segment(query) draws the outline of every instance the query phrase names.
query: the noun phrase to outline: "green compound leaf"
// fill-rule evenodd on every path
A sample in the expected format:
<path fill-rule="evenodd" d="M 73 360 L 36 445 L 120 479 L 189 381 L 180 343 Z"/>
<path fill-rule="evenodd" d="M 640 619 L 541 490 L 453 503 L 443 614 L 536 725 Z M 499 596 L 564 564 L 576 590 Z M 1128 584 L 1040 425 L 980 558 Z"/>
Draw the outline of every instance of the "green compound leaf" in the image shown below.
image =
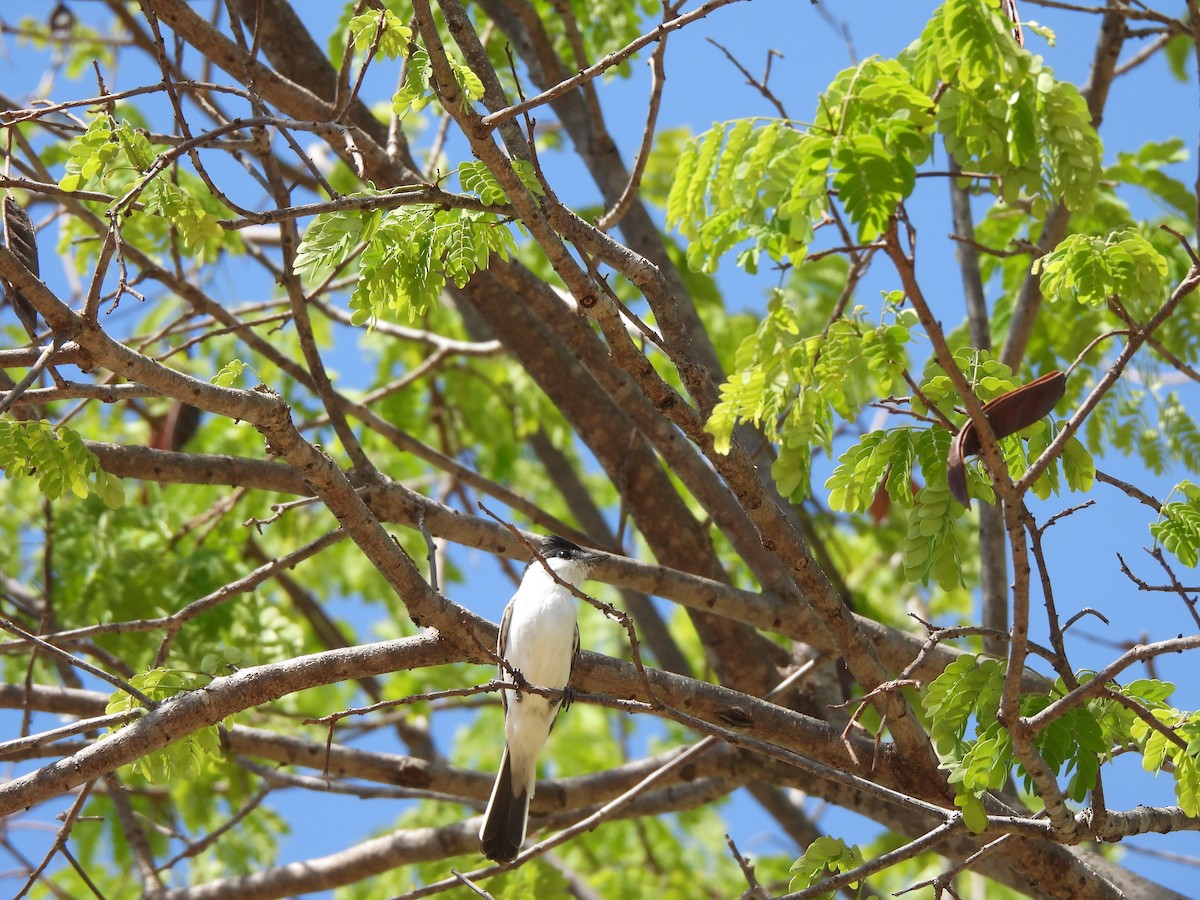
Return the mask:
<path fill-rule="evenodd" d="M 58 185 L 65 191 L 74 191 L 87 188 L 99 180 L 109 165 L 116 157 L 120 149 L 120 143 L 114 139 L 109 119 L 105 116 L 100 116 L 92 120 L 85 132 L 74 139 L 67 147 L 68 157 L 65 167 L 65 174 Z"/>
<path fill-rule="evenodd" d="M 508 198 L 495 176 L 482 161 L 460 163 L 457 172 L 464 192 L 476 194 L 485 205 L 496 205 L 508 202 Z M 532 164 L 525 160 L 516 159 L 510 163 L 524 187 L 536 196 L 544 195 L 545 189 L 537 178 Z"/>
<path fill-rule="evenodd" d="M 404 81 L 399 90 L 392 96 L 392 112 L 402 120 L 411 113 L 418 113 L 434 100 L 430 83 L 432 72 L 428 53 L 422 48 L 417 47 L 412 53 L 408 60 Z"/>
<path fill-rule="evenodd" d="M 1011 739 L 996 718 L 1002 692 L 1006 668 L 1002 661 L 963 655 L 949 664 L 938 677 L 928 684 L 922 697 L 922 708 L 942 768 L 949 772 L 949 781 L 956 789 L 955 805 L 961 809 L 967 828 L 976 833 L 986 830 L 987 820 L 982 798 L 986 792 L 1004 787 L 1013 763 Z M 966 733 L 971 722 L 975 722 L 975 738 L 967 738 Z"/>
<path fill-rule="evenodd" d="M 222 756 L 219 728 L 214 725 L 202 728 L 160 750 L 142 757 L 132 764 L 133 769 L 152 783 L 159 784 L 167 783 L 176 778 L 194 778 L 207 772 Z M 128 678 L 129 684 L 154 701 L 168 700 L 180 693 L 202 688 L 211 682 L 211 677 L 202 673 L 189 672 L 160 667 Z M 117 714 L 140 708 L 140 701 L 123 691 L 117 691 L 112 695 L 106 707 L 106 714 Z M 231 719 L 224 724 L 231 724 Z"/>
<path fill-rule="evenodd" d="M 348 26 L 355 49 L 366 52 L 379 36 L 378 52 L 386 58 L 395 59 L 405 55 L 413 32 L 406 26 L 401 18 L 389 10 L 371 10 L 363 14 L 352 17 Z"/>
<path fill-rule="evenodd" d="M 344 210 L 317 215 L 305 231 L 300 243 L 294 262 L 294 271 L 312 285 L 331 273 L 346 261 L 359 244 L 370 239 L 378 227 L 383 215 L 383 211 Z M 366 192 L 351 196 L 378 196 L 378 192 Z"/>
<path fill-rule="evenodd" d="M 448 60 L 457 83 L 463 94 L 462 105 L 463 110 L 470 108 L 470 102 L 480 100 L 484 93 L 484 88 L 481 80 L 470 68 L 451 57 Z"/>
<path fill-rule="evenodd" d="M 1136 152 L 1118 152 L 1116 163 L 1107 167 L 1104 172 L 1104 179 L 1141 187 L 1152 199 L 1163 202 L 1178 214 L 1190 216 L 1194 207 L 1194 201 L 1191 189 L 1181 181 L 1169 175 L 1162 169 L 1187 160 L 1188 154 L 1181 139 L 1175 138 L 1162 142 L 1149 142 Z"/>
<path fill-rule="evenodd" d="M 236 358 L 231 360 L 222 367 L 217 374 L 210 379 L 211 383 L 221 387 L 231 388 L 236 386 L 240 380 L 245 369 L 248 368 L 242 360 Z"/>
<path fill-rule="evenodd" d="M 931 579 L 944 589 L 950 590 L 963 586 L 962 555 L 959 545 L 960 536 L 955 526 L 957 520 L 965 513 L 965 509 L 954 501 L 945 482 L 943 458 L 941 485 L 928 484 L 917 493 L 907 532 L 901 546 L 904 575 L 908 581 L 928 583 Z M 942 428 L 921 433 L 922 440 L 918 440 L 918 453 L 926 435 L 941 434 L 947 438 L 944 442 L 948 451 L 948 434 Z M 923 464 L 922 471 L 927 474 L 928 470 Z"/>
<path fill-rule="evenodd" d="M 0 470 L 9 478 L 29 477 L 37 479 L 39 491 L 49 500 L 57 500 L 69 493 L 83 500 L 95 492 L 110 508 L 119 508 L 124 502 L 122 481 L 100 468 L 99 461 L 75 431 L 63 426 L 54 427 L 47 421 L 18 421 L 0 420 Z"/>
<path fill-rule="evenodd" d="M 1171 493 L 1183 493 L 1186 500 L 1163 503 L 1158 520 L 1149 526 L 1153 538 L 1189 568 L 1194 568 L 1200 560 L 1200 488 L 1190 482 L 1178 483 Z"/>
<path fill-rule="evenodd" d="M 779 263 L 800 260 L 812 239 L 814 227 L 829 210 L 829 188 L 835 188 L 863 242 L 877 237 L 900 200 L 912 193 L 917 165 L 929 157 L 933 129 L 932 100 L 914 86 L 910 73 L 897 61 L 874 57 L 840 73 L 820 100 L 812 128 L 807 133 L 781 121 L 749 120 L 718 124 L 694 141 L 677 161 L 676 174 L 667 202 L 667 221 L 688 239 L 688 262 L 696 270 L 714 272 L 722 256 L 748 240 L 751 245 L 738 256 L 738 264 L 754 272 L 762 253 Z"/>
<path fill-rule="evenodd" d="M 883 232 L 898 203 L 911 193 L 915 182 L 915 168 L 909 159 L 899 156 L 875 134 L 850 136 L 839 144 L 834 158 L 835 170 L 833 184 L 852 221 L 858 225 L 858 242 L 865 243 L 872 241 Z"/>
<path fill-rule="evenodd" d="M 868 401 L 891 388 L 907 365 L 910 319 L 892 310 L 895 322 L 871 327 L 862 318 L 862 308 L 854 309 L 851 316 L 828 323 L 823 332 L 806 337 L 800 334 L 805 315 L 792 295 L 778 290 L 768 305 L 768 312 L 754 333 L 743 339 L 735 358 L 734 370 L 720 389 L 720 398 L 705 426 L 718 453 L 728 453 L 734 427 L 748 421 L 780 446 L 771 472 L 781 493 L 799 503 L 811 493 L 810 476 L 813 450 L 819 448 L 831 455 L 836 420 L 854 421 Z M 885 474 L 868 460 L 859 475 L 846 468 L 827 484 L 838 491 L 835 506 L 857 512 L 863 505 L 854 498 L 868 489 L 862 485 L 872 480 L 871 492 Z M 901 436 L 891 448 L 899 455 L 889 480 L 889 493 L 907 502 L 913 452 Z M 812 272 L 821 264 L 812 263 Z"/>
<path fill-rule="evenodd" d="M 803 855 L 794 862 L 790 870 L 793 877 L 789 883 L 789 891 L 797 891 L 814 886 L 823 879 L 835 874 L 850 871 L 863 864 L 862 853 L 856 845 L 848 845 L 843 839 L 822 835 L 811 842 Z M 824 896 L 833 897 L 835 892 L 831 892 Z M 852 883 L 851 888 L 855 887 L 857 883 Z"/>
<path fill-rule="evenodd" d="M 1009 21 L 999 12 L 999 4 L 967 0 L 947 0 L 933 15 L 915 48 L 901 56 L 911 63 L 914 80 L 926 93 L 940 95 L 936 115 L 938 132 L 944 136 L 947 148 L 965 170 L 993 175 L 992 187 L 1009 204 L 1029 194 L 1033 215 L 1042 215 L 1052 202 L 1061 199 L 1071 211 L 1088 210 L 1099 178 L 1102 147 L 1083 99 L 1073 85 L 1058 81 L 1042 59 L 1019 47 L 1011 38 Z"/>
<path fill-rule="evenodd" d="M 364 325 L 390 311 L 406 315 L 410 320 L 423 313 L 437 298 L 448 280 L 461 287 L 474 272 L 485 267 L 492 253 L 508 260 L 517 247 L 507 224 L 494 214 L 420 204 L 393 209 L 386 212 L 339 211 L 318 215 L 306 230 L 296 257 L 295 270 L 311 283 L 325 276 L 347 261 L 363 242 L 366 246 L 358 260 L 361 275 L 349 303 L 355 325 Z M 489 191 L 499 190 L 493 179 L 485 177 L 486 170 L 471 167 L 465 177 Z"/>
<path fill-rule="evenodd" d="M 839 457 L 839 464 L 824 486 L 830 490 L 829 503 L 832 509 L 850 513 L 864 512 L 870 508 L 880 484 L 884 482 L 892 500 L 907 504 L 912 502 L 913 496 L 911 491 L 913 466 L 916 459 L 915 442 L 919 433 L 915 429 L 902 428 L 892 431 L 877 431 L 868 433 Z"/>
<path fill-rule="evenodd" d="M 1149 699 L 1147 704 L 1154 719 L 1184 740 L 1186 747 L 1181 747 L 1174 741 L 1167 739 L 1162 731 L 1154 728 L 1140 717 L 1133 720 L 1129 730 L 1130 736 L 1143 754 L 1142 768 L 1150 772 L 1159 772 L 1168 766 L 1173 769 L 1176 797 L 1181 808 L 1190 816 L 1200 815 L 1200 766 L 1197 761 L 1200 756 L 1200 713 L 1179 710 L 1167 707 L 1160 701 Z M 1151 697 L 1161 697 L 1165 689 L 1174 686 L 1157 682 L 1149 682 Z M 1144 687 L 1148 682 L 1134 682 L 1121 690 L 1128 695 L 1137 686 Z"/>
<path fill-rule="evenodd" d="M 145 209 L 147 213 L 160 215 L 175 225 L 183 239 L 185 247 L 191 250 L 200 250 L 210 241 L 220 241 L 225 233 L 218 221 L 203 205 L 178 186 L 158 176 L 150 183 L 145 193 Z"/>
<path fill-rule="evenodd" d="M 1062 468 L 1070 491 L 1084 493 L 1090 491 L 1094 484 L 1096 471 L 1093 457 L 1086 447 L 1078 438 L 1074 436 L 1066 443 L 1061 459 Z"/>
<path fill-rule="evenodd" d="M 485 267 L 491 253 L 507 260 L 515 250 L 515 243 L 506 223 L 492 213 L 419 205 L 394 209 L 385 214 L 360 259 L 360 278 L 350 300 L 354 324 L 362 324 L 391 312 L 414 320 L 436 301 L 448 279 L 461 286 L 476 270 Z"/>
<path fill-rule="evenodd" d="M 981 722 L 994 722 L 1006 666 L 998 660 L 963 655 L 949 664 L 938 677 L 928 684 L 922 698 L 922 707 L 930 723 L 930 733 L 939 756 L 956 758 L 964 748 L 964 735 L 969 720 L 974 716 Z"/>
<path fill-rule="evenodd" d="M 1033 272 L 1040 275 L 1042 291 L 1051 302 L 1072 301 L 1094 307 L 1103 307 L 1111 297 L 1116 296 L 1128 306 L 1135 308 L 1153 303 L 1163 296 L 1168 270 L 1167 261 L 1142 235 L 1131 227 L 1115 231 L 1105 238 L 1078 234 L 1069 236 L 1050 253 L 1034 261 Z"/>

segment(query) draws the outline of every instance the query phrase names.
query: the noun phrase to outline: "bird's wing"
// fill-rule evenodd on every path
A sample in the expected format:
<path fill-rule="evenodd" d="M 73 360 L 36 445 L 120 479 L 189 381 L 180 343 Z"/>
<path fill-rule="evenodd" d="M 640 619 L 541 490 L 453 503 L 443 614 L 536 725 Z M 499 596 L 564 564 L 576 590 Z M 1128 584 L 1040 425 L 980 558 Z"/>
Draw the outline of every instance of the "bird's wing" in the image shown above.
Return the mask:
<path fill-rule="evenodd" d="M 568 674 L 567 687 L 569 687 L 573 676 L 573 672 L 579 657 L 580 647 L 580 634 L 578 624 L 576 624 L 575 628 L 570 668 Z"/>
<path fill-rule="evenodd" d="M 506 606 L 503 612 L 499 630 L 497 650 L 497 654 L 503 659 L 506 655 L 508 634 L 516 598 L 514 597 Z M 508 701 L 508 690 L 500 690 L 503 707 L 507 713 Z M 498 665 L 498 674 L 499 680 L 508 680 L 506 671 L 503 665 Z"/>

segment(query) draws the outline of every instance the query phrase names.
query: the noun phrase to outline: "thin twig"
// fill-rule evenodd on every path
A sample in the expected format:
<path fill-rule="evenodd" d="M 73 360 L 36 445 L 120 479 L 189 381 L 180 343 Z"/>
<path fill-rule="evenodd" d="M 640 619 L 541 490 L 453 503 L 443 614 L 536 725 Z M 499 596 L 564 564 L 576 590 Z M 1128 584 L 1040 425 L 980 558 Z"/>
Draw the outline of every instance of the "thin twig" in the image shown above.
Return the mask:
<path fill-rule="evenodd" d="M 628 182 L 613 207 L 597 221 L 596 228 L 602 232 L 608 231 L 620 221 L 628 210 L 637 194 L 652 149 L 658 115 L 666 76 L 664 62 L 667 40 L 665 35 L 655 48 L 650 61 L 651 75 L 651 87 L 646 118 L 641 141 Z M 674 11 L 664 2 L 664 22 L 675 16 Z"/>
<path fill-rule="evenodd" d="M 147 712 L 138 706 L 124 712 L 84 719 L 47 731 L 10 740 L 0 744 L 0 760 L 5 758 L 35 748 L 51 744 L 70 736 L 107 727 L 121 725 L 140 717 Z"/>
<path fill-rule="evenodd" d="M 1160 501 L 1131 484 L 1097 469 L 1095 473 L 1096 480 L 1115 487 L 1127 494 L 1127 495 L 1152 508 L 1156 513 L 1161 511 L 1162 505 Z"/>
<path fill-rule="evenodd" d="M 645 46 L 661 39 L 671 32 L 706 16 L 720 8 L 743 0 L 710 0 L 690 12 L 661 23 L 654 29 L 588 67 L 537 95 L 483 117 L 480 124 L 485 128 L 495 128 L 537 107 L 553 101 L 623 62 Z"/>
<path fill-rule="evenodd" d="M 159 704 L 122 679 L 91 664 L 25 630 L 9 620 L 0 617 L 0 628 L 45 652 L 105 681 L 141 702 L 149 710 L 153 710 Z"/>
<path fill-rule="evenodd" d="M 776 55 L 783 56 L 777 50 L 768 50 L 766 69 L 762 80 L 756 79 L 733 55 L 725 46 L 708 36 L 707 41 L 722 52 L 727 59 L 746 79 L 746 83 L 757 90 L 777 111 L 780 119 L 787 120 L 791 118 L 780 100 L 769 88 L 767 82 L 769 77 L 772 57 Z"/>
<path fill-rule="evenodd" d="M 95 784 L 94 780 L 84 784 L 64 818 L 63 824 L 59 829 L 52 845 L 41 862 L 30 874 L 25 884 L 14 896 L 14 900 L 18 900 L 27 894 L 30 889 L 58 852 L 65 852 L 67 839 L 85 804 Z"/>
<path fill-rule="evenodd" d="M 44 349 L 33 366 L 16 386 L 0 397 L 0 414 L 8 410 L 20 398 L 46 367 L 64 343 L 64 339 L 59 335 L 54 335 L 50 343 Z"/>
<path fill-rule="evenodd" d="M 1170 587 L 1184 602 L 1198 630 L 1200 630 L 1200 615 L 1196 608 L 1196 600 L 1187 595 L 1187 590 L 1179 581 L 1172 568 L 1163 555 L 1161 547 L 1155 546 L 1149 553 L 1163 568 L 1171 582 Z"/>
<path fill-rule="evenodd" d="M 742 872 L 748 886 L 747 890 L 741 895 L 744 900 L 751 898 L 755 900 L 769 900 L 769 896 L 756 877 L 753 863 L 740 853 L 732 837 L 726 832 L 725 837 L 727 846 Z"/>

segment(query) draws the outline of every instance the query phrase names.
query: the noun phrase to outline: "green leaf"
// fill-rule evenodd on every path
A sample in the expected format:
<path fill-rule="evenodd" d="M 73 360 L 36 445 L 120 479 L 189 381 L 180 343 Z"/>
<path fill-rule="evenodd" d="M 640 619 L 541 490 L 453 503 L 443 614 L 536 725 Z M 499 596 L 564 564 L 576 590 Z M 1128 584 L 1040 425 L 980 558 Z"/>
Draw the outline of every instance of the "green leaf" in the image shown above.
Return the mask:
<path fill-rule="evenodd" d="M 1165 45 L 1164 52 L 1169 67 L 1172 74 L 1179 82 L 1187 83 L 1190 77 L 1187 69 L 1189 62 L 1194 59 L 1195 44 L 1189 33 L 1180 33 L 1172 37 Z"/>
<path fill-rule="evenodd" d="M 885 479 L 889 495 L 894 500 L 901 502 L 912 502 L 911 488 L 912 470 L 915 459 L 914 442 L 918 433 L 914 429 L 901 428 L 890 431 L 876 431 L 864 435 L 857 444 L 847 449 L 839 458 L 839 463 L 824 486 L 830 490 L 829 503 L 831 508 L 849 513 L 863 512 L 871 507 L 878 487 Z"/>
<path fill-rule="evenodd" d="M 507 224 L 494 214 L 458 209 L 444 209 L 427 205 L 415 205 L 390 210 L 383 217 L 360 258 L 360 276 L 350 300 L 354 324 L 362 324 L 390 312 L 407 317 L 410 321 L 423 314 L 438 298 L 448 279 L 462 286 L 475 270 L 485 267 L 492 253 L 506 260 L 516 248 Z"/>
<path fill-rule="evenodd" d="M 981 797 L 987 790 L 1000 790 L 1007 784 L 1013 756 L 1010 735 L 997 721 L 993 721 L 973 742 L 967 745 L 958 765 L 953 768 L 949 781 L 957 786 L 955 790 Z"/>
<path fill-rule="evenodd" d="M 799 891 L 813 886 L 831 875 L 853 870 L 864 863 L 860 849 L 855 845 L 848 845 L 843 839 L 822 835 L 811 842 L 803 855 L 792 864 L 790 871 L 793 877 L 789 883 L 789 891 Z M 823 896 L 832 897 L 834 892 Z M 850 886 L 855 887 L 857 882 Z"/>
<path fill-rule="evenodd" d="M 1150 525 L 1150 531 L 1156 542 L 1161 543 L 1166 550 L 1174 555 L 1186 566 L 1194 569 L 1200 559 L 1200 503 L 1194 495 L 1182 502 L 1177 501 L 1165 503 L 1161 507 L 1158 520 Z M 1188 493 L 1191 482 L 1183 482 L 1174 489 L 1172 495 L 1177 491 Z"/>
<path fill-rule="evenodd" d="M 181 188 L 162 177 L 156 177 L 147 188 L 145 195 L 145 209 L 147 213 L 160 215 L 175 225 L 183 239 L 185 247 L 192 250 L 199 250 L 209 241 L 222 239 L 225 232 L 215 217 L 210 214 L 198 200 L 193 198 Z"/>
<path fill-rule="evenodd" d="M 222 387 L 234 387 L 239 381 L 246 366 L 240 359 L 233 359 L 224 365 L 215 376 L 210 379 L 211 383 L 215 384 Z"/>
<path fill-rule="evenodd" d="M 491 170 L 481 161 L 461 162 L 457 171 L 464 192 L 475 193 L 485 205 L 495 205 L 507 202 L 508 198 Z M 537 177 L 532 164 L 526 160 L 511 160 L 512 168 L 526 189 L 536 196 L 544 195 L 545 189 Z"/>
<path fill-rule="evenodd" d="M 403 83 L 392 99 L 392 112 L 402 120 L 410 114 L 419 112 L 434 100 L 430 83 L 432 72 L 429 56 L 425 48 L 415 48 L 407 61 Z"/>
<path fill-rule="evenodd" d="M 972 716 L 979 716 L 982 720 L 994 720 L 995 714 L 994 704 L 1002 686 L 1005 667 L 1000 661 L 963 655 L 949 664 L 938 677 L 928 684 L 922 698 L 923 710 L 930 723 L 930 733 L 939 754 L 946 760 L 957 760 L 963 749 L 963 742 L 967 723 Z"/>
<path fill-rule="evenodd" d="M 1107 167 L 1104 172 L 1104 179 L 1141 187 L 1153 199 L 1159 201 L 1180 215 L 1191 215 L 1195 203 L 1191 189 L 1181 181 L 1167 174 L 1164 168 L 1186 161 L 1188 155 L 1180 138 L 1175 138 L 1162 142 L 1149 142 L 1135 153 L 1121 152 L 1117 154 L 1117 162 Z"/>
<path fill-rule="evenodd" d="M 1193 817 L 1200 816 L 1200 764 L 1194 756 L 1186 755 L 1181 757 L 1177 760 L 1175 769 L 1176 795 L 1180 806 L 1186 815 Z"/>
<path fill-rule="evenodd" d="M 8 479 L 35 478 L 40 492 L 49 500 L 58 500 L 69 493 L 84 500 L 93 493 L 98 494 L 110 508 L 120 507 L 124 500 L 123 487 L 119 479 L 103 471 L 96 456 L 84 443 L 78 433 L 65 426 L 53 426 L 47 421 L 22 421 L 0 420 L 0 469 Z"/>
<path fill-rule="evenodd" d="M 379 36 L 378 52 L 385 58 L 394 59 L 404 56 L 412 36 L 412 32 L 396 14 L 388 9 L 369 11 L 351 18 L 348 27 L 355 49 L 366 52 Z"/>
<path fill-rule="evenodd" d="M 344 263 L 361 242 L 369 240 L 375 234 L 383 215 L 382 211 L 345 210 L 319 214 L 307 227 L 301 240 L 294 261 L 294 271 L 311 284 L 322 279 Z M 379 196 L 378 192 L 369 191 L 350 196 Z"/>
<path fill-rule="evenodd" d="M 1062 467 L 1069 489 L 1075 492 L 1087 492 L 1091 490 L 1095 480 L 1095 465 L 1091 454 L 1083 443 L 1073 436 L 1065 445 L 1061 459 Z"/>
<path fill-rule="evenodd" d="M 909 159 L 897 155 L 894 148 L 887 147 L 878 135 L 864 134 L 848 138 L 839 144 L 834 160 L 833 184 L 853 223 L 858 225 L 858 242 L 865 243 L 872 241 L 881 234 L 899 202 L 910 194 L 915 182 L 915 169 Z"/>
<path fill-rule="evenodd" d="M 507 197 L 492 173 L 484 163 L 479 161 L 461 163 L 457 171 L 463 191 L 476 194 L 485 205 L 494 205 L 506 202 Z"/>
<path fill-rule="evenodd" d="M 468 110 L 472 101 L 477 101 L 483 97 L 484 89 L 482 82 L 476 74 L 467 66 L 450 57 L 448 60 L 457 84 L 463 93 L 462 108 Z"/>
<path fill-rule="evenodd" d="M 955 522 L 965 511 L 961 505 L 953 502 L 948 488 L 944 486 L 934 487 L 927 485 L 917 493 L 907 533 L 901 546 L 905 579 L 910 581 L 928 583 L 931 577 L 941 587 L 948 590 L 965 585 L 962 570 L 962 562 Z"/>
<path fill-rule="evenodd" d="M 1074 86 L 1057 80 L 1042 59 L 1017 46 L 1009 32 L 1011 26 L 996 4 L 977 0 L 947 0 L 934 14 L 915 48 L 905 56 L 911 60 L 915 81 L 928 94 L 938 93 L 937 130 L 945 137 L 946 147 L 965 170 L 997 176 L 989 182 L 996 193 L 1010 203 L 1031 194 L 1033 215 L 1039 215 L 1059 198 L 1072 210 L 1087 210 L 1100 174 L 1101 146 L 1085 104 Z"/>
<path fill-rule="evenodd" d="M 1065 239 L 1050 253 L 1034 261 L 1033 272 L 1039 274 L 1043 293 L 1052 302 L 1071 300 L 1094 307 L 1103 307 L 1110 297 L 1116 296 L 1133 309 L 1159 301 L 1164 294 L 1168 269 L 1166 259 L 1137 231 L 1127 228 L 1115 231 L 1105 238 L 1076 234 Z"/>
<path fill-rule="evenodd" d="M 801 259 L 828 207 L 830 179 L 863 242 L 877 238 L 900 200 L 912 193 L 917 165 L 930 156 L 933 127 L 932 104 L 928 96 L 913 85 L 911 75 L 899 62 L 873 57 L 839 74 L 820 101 L 812 129 L 803 133 L 785 122 L 748 120 L 716 125 L 682 154 L 667 205 L 667 221 L 689 240 L 688 263 L 700 271 L 715 272 L 721 257 L 749 239 L 754 245 L 738 254 L 738 264 L 753 271 L 761 253 L 780 263 Z"/>
<path fill-rule="evenodd" d="M 1163 703 L 1171 697 L 1175 690 L 1175 684 L 1155 679 L 1138 679 L 1126 685 L 1120 689 L 1124 695 L 1139 701 L 1144 705 L 1152 706 Z"/>
<path fill-rule="evenodd" d="M 152 783 L 161 784 L 168 783 L 177 778 L 194 778 L 208 771 L 222 756 L 219 728 L 214 725 L 199 729 L 160 750 L 141 757 L 132 764 L 132 768 Z M 129 684 L 154 701 L 168 700 L 180 693 L 202 688 L 210 682 L 210 677 L 204 674 L 159 667 L 133 676 L 128 679 Z M 106 714 L 117 714 L 141 707 L 139 700 L 121 690 L 112 694 L 106 708 Z M 225 720 L 225 724 L 231 724 L 231 720 Z"/>
<path fill-rule="evenodd" d="M 1067 82 L 1055 82 L 1049 90 L 1042 92 L 1041 107 L 1043 123 L 1043 149 L 1048 175 L 1047 189 L 1051 196 L 1060 197 L 1069 210 L 1086 211 L 1092 207 L 1094 191 L 1099 179 L 1102 146 L 1093 126 L 1086 103 L 1075 86 Z"/>
<path fill-rule="evenodd" d="M 970 832 L 979 834 L 987 830 L 988 824 L 986 809 L 981 798 L 969 795 L 956 795 L 955 804 L 961 807 L 964 823 Z"/>
<path fill-rule="evenodd" d="M 64 191 L 74 191 L 88 188 L 101 180 L 109 165 L 116 158 L 121 146 L 113 136 L 109 118 L 102 115 L 93 119 L 84 133 L 73 139 L 67 148 L 68 158 L 65 165 L 65 174 L 58 184 Z"/>

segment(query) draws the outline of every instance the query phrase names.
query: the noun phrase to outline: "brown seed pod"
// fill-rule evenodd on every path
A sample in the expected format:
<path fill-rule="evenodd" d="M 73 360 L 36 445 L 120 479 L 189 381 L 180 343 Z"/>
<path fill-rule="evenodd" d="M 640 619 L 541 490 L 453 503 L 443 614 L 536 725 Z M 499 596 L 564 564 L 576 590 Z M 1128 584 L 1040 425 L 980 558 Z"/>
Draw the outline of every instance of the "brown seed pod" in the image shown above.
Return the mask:
<path fill-rule="evenodd" d="M 1064 394 L 1066 374 L 1056 370 L 994 399 L 983 406 L 983 411 L 997 439 L 1011 435 L 1036 422 L 1050 413 Z M 981 451 L 980 439 L 973 421 L 968 420 L 954 438 L 948 455 L 947 466 L 948 485 L 952 496 L 965 506 L 970 507 L 970 499 L 967 490 L 965 470 L 965 459 Z"/>

